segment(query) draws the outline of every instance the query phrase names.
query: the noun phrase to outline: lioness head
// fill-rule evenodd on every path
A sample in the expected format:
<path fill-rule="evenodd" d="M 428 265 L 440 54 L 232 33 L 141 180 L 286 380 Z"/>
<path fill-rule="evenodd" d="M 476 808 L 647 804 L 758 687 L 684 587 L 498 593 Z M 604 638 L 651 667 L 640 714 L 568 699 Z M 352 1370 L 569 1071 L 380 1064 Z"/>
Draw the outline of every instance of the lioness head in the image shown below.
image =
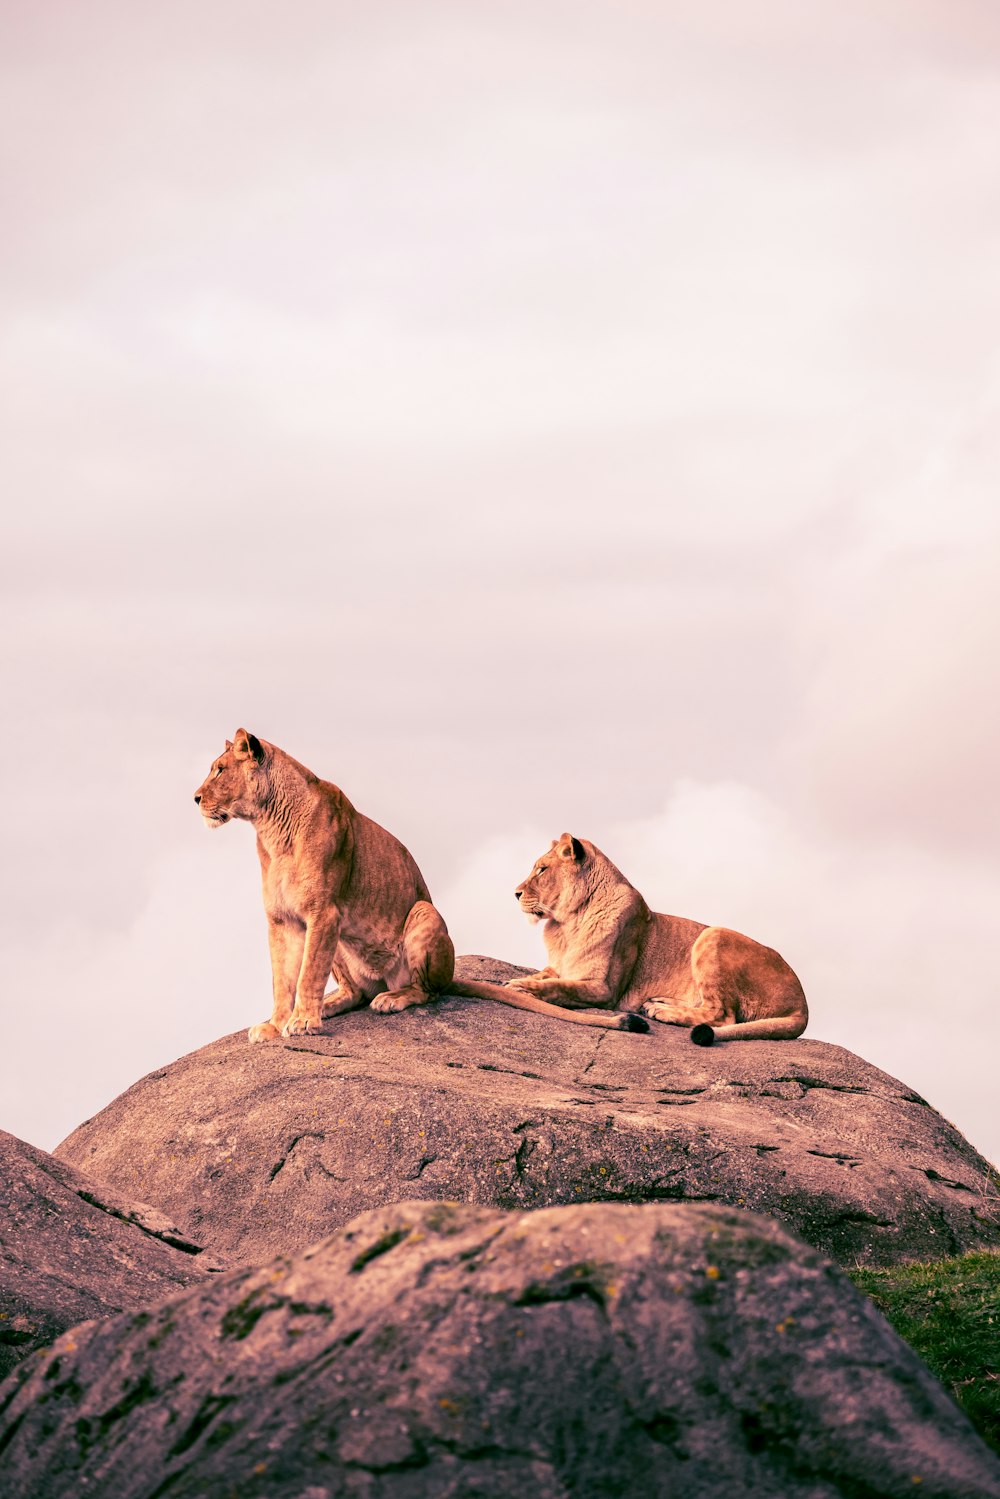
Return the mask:
<path fill-rule="evenodd" d="M 589 852 L 582 842 L 565 832 L 560 838 L 554 840 L 548 852 L 539 857 L 527 879 L 517 889 L 514 894 L 524 913 L 532 923 L 548 919 L 562 920 L 578 907 L 589 892 L 585 871 Z"/>
<path fill-rule="evenodd" d="M 205 780 L 193 797 L 207 826 L 214 829 L 222 826 L 233 818 L 251 819 L 259 804 L 258 771 L 265 758 L 265 748 L 257 738 L 244 729 L 238 729 L 234 741 L 226 741 L 225 749 L 213 763 Z"/>

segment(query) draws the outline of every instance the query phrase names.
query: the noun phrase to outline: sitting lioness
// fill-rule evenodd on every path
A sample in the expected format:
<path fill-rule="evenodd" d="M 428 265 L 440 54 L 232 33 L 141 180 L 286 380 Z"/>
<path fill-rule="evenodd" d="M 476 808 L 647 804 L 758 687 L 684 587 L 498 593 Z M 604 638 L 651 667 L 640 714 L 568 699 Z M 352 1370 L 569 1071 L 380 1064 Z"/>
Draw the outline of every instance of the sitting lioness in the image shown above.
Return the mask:
<path fill-rule="evenodd" d="M 805 1030 L 808 1018 L 807 1003 L 799 979 L 778 953 L 734 931 L 650 911 L 645 900 L 604 854 L 591 843 L 564 833 L 538 861 L 514 895 L 531 922 L 545 921 L 544 939 L 551 964 L 539 973 L 510 980 L 517 990 L 567 1006 L 619 1006 L 667 1023 L 693 1026 L 691 1040 L 705 1047 L 717 1040 L 796 1038 Z"/>
<path fill-rule="evenodd" d="M 534 996 L 490 984 L 454 982 L 454 947 L 413 858 L 397 838 L 357 811 L 337 786 L 322 780 L 282 750 L 241 729 L 216 760 L 194 798 L 208 827 L 219 828 L 234 819 L 249 821 L 256 829 L 272 968 L 273 1008 L 270 1019 L 249 1028 L 251 1042 L 316 1031 L 324 1018 L 371 1003 L 374 1010 L 391 1013 L 446 993 L 495 1000 L 580 1023 L 622 1030 L 648 1030 L 646 1022 L 631 1013 L 610 1016 L 600 1009 L 571 1014 Z M 331 973 L 338 987 L 327 996 L 324 991 Z"/>

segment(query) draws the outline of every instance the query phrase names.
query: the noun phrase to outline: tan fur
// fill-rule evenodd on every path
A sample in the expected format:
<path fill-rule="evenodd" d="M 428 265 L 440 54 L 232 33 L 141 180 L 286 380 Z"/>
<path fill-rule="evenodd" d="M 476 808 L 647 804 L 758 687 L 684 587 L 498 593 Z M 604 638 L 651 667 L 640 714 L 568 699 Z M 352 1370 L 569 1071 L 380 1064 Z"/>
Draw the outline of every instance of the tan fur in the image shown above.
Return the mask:
<path fill-rule="evenodd" d="M 272 968 L 273 1008 L 269 1019 L 249 1028 L 249 1040 L 259 1041 L 316 1031 L 325 1017 L 354 1009 L 371 1000 L 372 1009 L 386 1013 L 421 1004 L 443 992 L 472 994 L 605 1028 L 626 1029 L 629 1016 L 569 1015 L 539 999 L 483 984 L 465 985 L 453 982 L 454 950 L 444 920 L 432 904 L 424 879 L 407 849 L 387 831 L 357 811 L 336 785 L 323 781 L 281 749 L 241 729 L 216 760 L 194 798 L 207 825 L 214 828 L 233 820 L 248 820 L 256 830 Z M 331 973 L 338 986 L 329 996 L 323 993 Z"/>
<path fill-rule="evenodd" d="M 650 911 L 642 896 L 594 844 L 563 834 L 538 861 L 516 895 L 528 919 L 544 921 L 549 966 L 539 973 L 510 981 L 521 991 L 562 1005 L 620 1007 L 668 1023 L 714 1028 L 704 1041 L 754 1038 L 773 1039 L 795 1038 L 805 1030 L 808 1017 L 806 999 L 796 975 L 778 953 L 734 931 Z"/>

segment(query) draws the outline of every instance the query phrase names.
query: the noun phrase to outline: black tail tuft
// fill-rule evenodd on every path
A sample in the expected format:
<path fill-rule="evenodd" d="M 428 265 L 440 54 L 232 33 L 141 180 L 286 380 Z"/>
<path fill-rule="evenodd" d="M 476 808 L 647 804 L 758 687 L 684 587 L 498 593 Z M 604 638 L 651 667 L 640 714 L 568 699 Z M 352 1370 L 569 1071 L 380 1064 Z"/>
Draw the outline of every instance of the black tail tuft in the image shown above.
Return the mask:
<path fill-rule="evenodd" d="M 632 1032 L 641 1033 L 648 1033 L 650 1028 L 648 1021 L 639 1015 L 630 1012 L 624 1014 L 621 1029 Z"/>
<path fill-rule="evenodd" d="M 693 1043 L 700 1046 L 711 1046 L 715 1040 L 715 1032 L 711 1025 L 702 1023 L 695 1026 L 690 1033 L 690 1038 Z"/>

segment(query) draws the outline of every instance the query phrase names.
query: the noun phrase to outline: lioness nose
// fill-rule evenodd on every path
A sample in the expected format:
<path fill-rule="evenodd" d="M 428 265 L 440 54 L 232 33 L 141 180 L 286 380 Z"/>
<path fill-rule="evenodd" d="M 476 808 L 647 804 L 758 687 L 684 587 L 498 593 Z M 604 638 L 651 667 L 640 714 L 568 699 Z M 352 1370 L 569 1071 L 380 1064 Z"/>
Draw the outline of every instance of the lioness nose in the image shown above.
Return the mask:
<path fill-rule="evenodd" d="M 518 888 L 515 892 L 515 899 L 520 901 L 523 893 L 523 888 Z"/>
<path fill-rule="evenodd" d="M 196 805 L 200 805 L 201 798 L 201 794 L 195 794 L 194 799 Z"/>

